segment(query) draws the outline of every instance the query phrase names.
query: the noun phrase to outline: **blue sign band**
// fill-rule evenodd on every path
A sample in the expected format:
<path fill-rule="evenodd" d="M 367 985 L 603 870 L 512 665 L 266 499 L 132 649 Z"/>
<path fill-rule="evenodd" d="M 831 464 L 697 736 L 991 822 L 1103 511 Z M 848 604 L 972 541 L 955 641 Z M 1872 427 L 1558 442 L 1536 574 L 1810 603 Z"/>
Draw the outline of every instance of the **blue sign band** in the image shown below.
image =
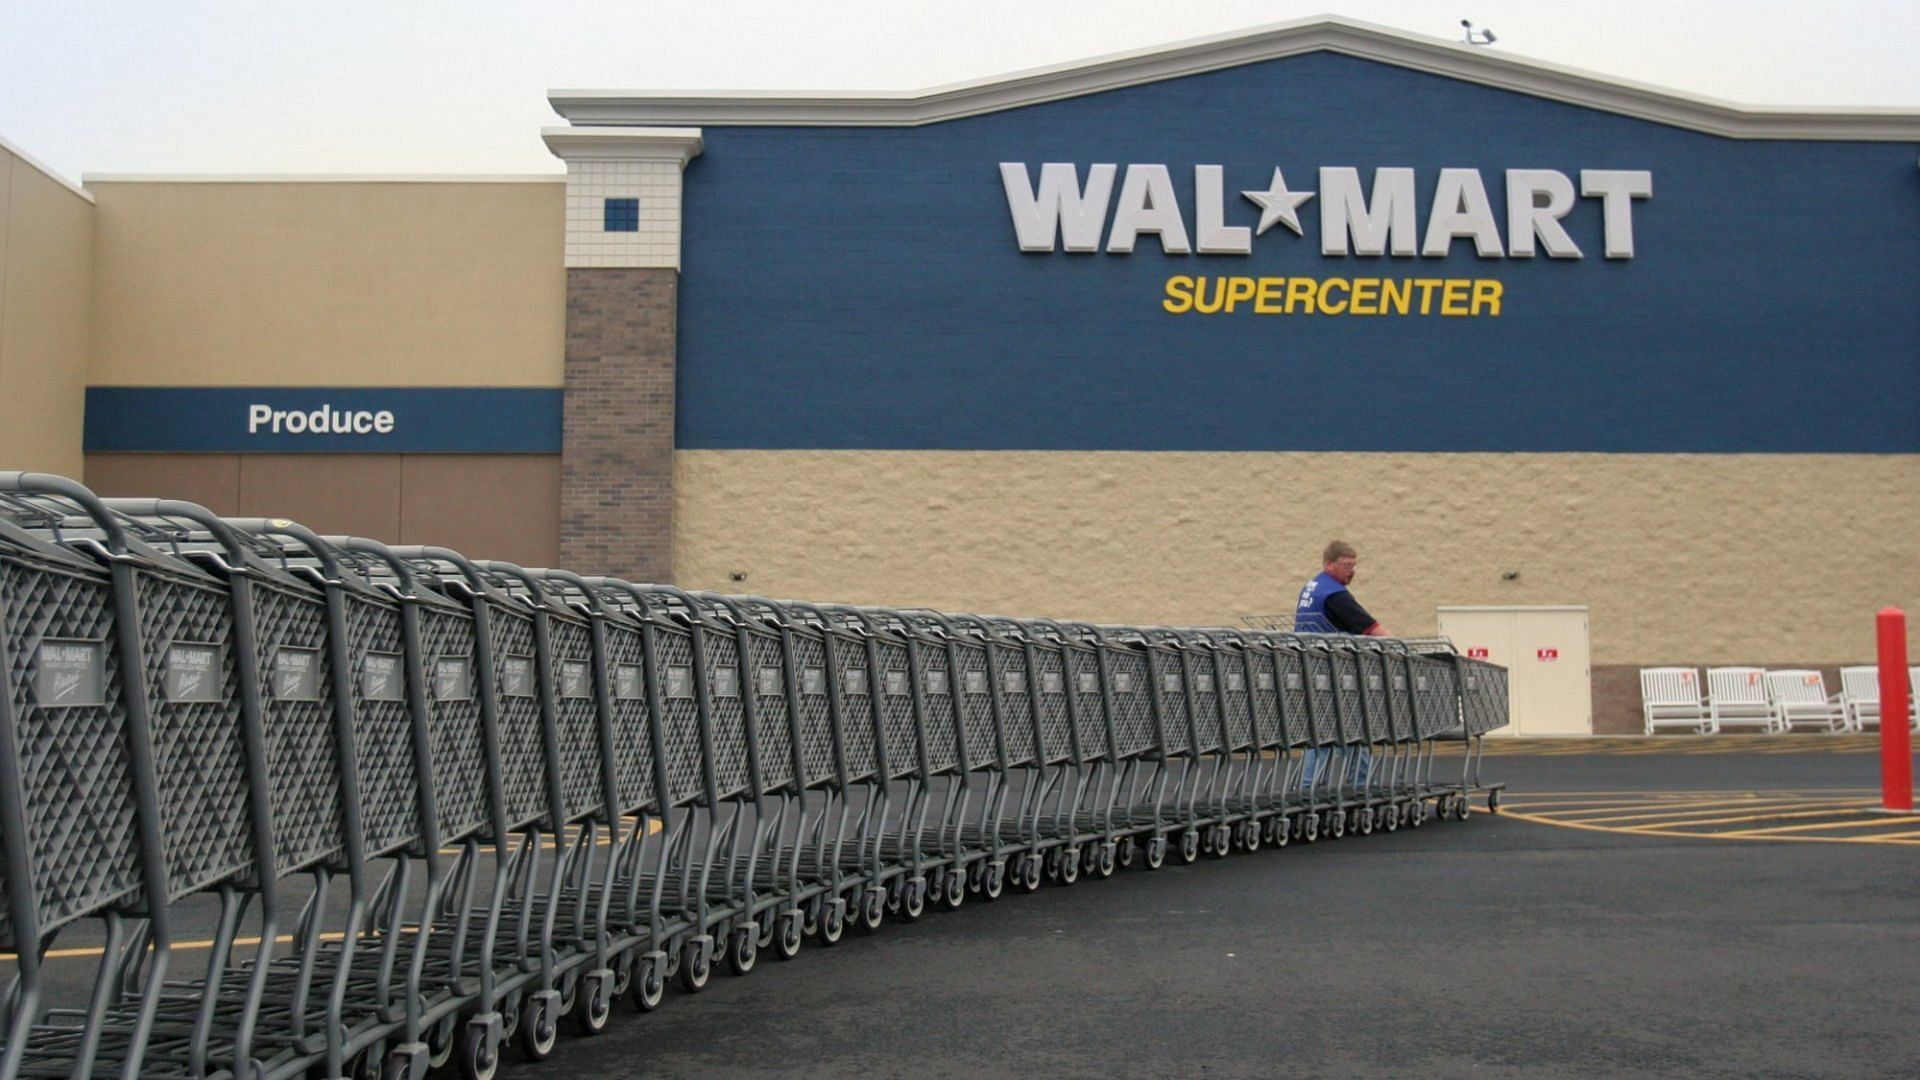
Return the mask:
<path fill-rule="evenodd" d="M 563 392 L 557 388 L 187 388 L 94 387 L 87 390 L 84 445 L 88 452 L 428 453 L 560 453 L 562 445 Z"/>

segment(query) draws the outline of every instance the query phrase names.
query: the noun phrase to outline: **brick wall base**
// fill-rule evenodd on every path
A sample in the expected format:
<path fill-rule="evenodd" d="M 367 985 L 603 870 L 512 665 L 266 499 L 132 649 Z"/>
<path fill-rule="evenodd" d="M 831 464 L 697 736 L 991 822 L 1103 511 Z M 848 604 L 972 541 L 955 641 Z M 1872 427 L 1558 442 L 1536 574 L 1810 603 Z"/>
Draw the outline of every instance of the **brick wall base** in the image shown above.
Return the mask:
<path fill-rule="evenodd" d="M 611 575 L 643 582 L 671 582 L 677 295 L 677 270 L 646 268 L 593 268 L 568 270 L 563 455 L 561 485 L 561 565 L 578 573 Z"/>

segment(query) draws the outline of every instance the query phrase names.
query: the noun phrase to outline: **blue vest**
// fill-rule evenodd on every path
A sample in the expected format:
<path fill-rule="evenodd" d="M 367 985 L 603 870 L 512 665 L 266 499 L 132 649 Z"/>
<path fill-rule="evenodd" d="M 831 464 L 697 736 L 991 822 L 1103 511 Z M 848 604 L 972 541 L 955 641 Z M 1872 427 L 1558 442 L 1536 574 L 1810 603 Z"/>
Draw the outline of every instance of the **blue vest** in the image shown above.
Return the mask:
<path fill-rule="evenodd" d="M 1294 631 L 1301 633 L 1339 633 L 1325 615 L 1325 605 L 1328 598 L 1337 593 L 1347 591 L 1347 587 L 1323 571 L 1307 583 L 1301 590 L 1294 620 Z"/>

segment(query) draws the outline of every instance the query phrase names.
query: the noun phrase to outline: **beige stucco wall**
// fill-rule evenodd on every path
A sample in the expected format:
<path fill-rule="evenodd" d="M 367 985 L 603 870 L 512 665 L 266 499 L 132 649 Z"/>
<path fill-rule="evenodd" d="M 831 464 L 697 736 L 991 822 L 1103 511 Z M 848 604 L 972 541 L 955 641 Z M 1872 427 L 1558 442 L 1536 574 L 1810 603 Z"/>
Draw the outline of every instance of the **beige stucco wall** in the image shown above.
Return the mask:
<path fill-rule="evenodd" d="M 559 386 L 562 382 L 565 295 L 563 178 L 516 181 L 177 181 L 88 179 L 98 205 L 92 386 Z"/>
<path fill-rule="evenodd" d="M 0 144 L 0 469 L 29 469 L 79 476 L 82 469 L 81 431 L 89 338 L 93 207 L 85 197 Z"/>
<path fill-rule="evenodd" d="M 1589 604 L 1594 664 L 1855 659 L 1872 656 L 1872 613 L 1887 602 L 1920 609 L 1920 457 L 1756 455 L 834 452 L 682 451 L 676 466 L 675 567 L 681 584 L 769 594 L 1120 621 L 1204 624 L 1237 621 L 1241 614 L 1288 610 L 1328 538 L 1342 536 L 1362 551 L 1356 595 L 1396 633 L 1432 632 L 1437 604 Z"/>

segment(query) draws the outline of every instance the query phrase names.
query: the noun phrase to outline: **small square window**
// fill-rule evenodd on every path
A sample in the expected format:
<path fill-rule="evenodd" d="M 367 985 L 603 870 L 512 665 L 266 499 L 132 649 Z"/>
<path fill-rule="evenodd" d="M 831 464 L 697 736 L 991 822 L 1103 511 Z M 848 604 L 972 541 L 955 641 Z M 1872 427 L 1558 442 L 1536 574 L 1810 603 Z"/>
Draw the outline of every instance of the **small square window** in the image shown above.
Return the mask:
<path fill-rule="evenodd" d="M 639 232 L 639 198 L 606 198 L 604 202 L 604 232 Z"/>

